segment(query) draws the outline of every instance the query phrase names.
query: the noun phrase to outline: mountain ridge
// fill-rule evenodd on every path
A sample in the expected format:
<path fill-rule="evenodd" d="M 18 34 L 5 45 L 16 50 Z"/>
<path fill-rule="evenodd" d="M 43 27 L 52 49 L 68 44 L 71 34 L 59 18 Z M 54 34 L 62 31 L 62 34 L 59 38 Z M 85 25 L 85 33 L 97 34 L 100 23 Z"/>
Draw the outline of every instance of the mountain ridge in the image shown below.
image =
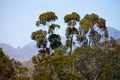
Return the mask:
<path fill-rule="evenodd" d="M 116 28 L 108 27 L 107 27 L 109 35 L 109 37 L 112 37 L 116 39 L 120 38 L 120 30 L 114 29 Z"/>

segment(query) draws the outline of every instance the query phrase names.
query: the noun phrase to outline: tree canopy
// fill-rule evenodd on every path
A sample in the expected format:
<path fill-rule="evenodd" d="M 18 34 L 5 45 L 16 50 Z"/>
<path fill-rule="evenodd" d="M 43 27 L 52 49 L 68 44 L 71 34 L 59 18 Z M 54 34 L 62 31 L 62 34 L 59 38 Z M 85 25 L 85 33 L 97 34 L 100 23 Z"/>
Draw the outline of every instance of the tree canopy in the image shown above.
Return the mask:
<path fill-rule="evenodd" d="M 66 14 L 64 17 L 64 21 L 67 25 L 65 32 L 66 40 L 66 41 L 65 45 L 62 44 L 60 35 L 55 33 L 55 29 L 60 27 L 61 26 L 55 23 L 55 22 L 58 18 L 54 12 L 46 12 L 41 14 L 40 13 L 39 19 L 36 23 L 37 26 L 40 26 L 42 23 L 42 26 L 47 26 L 48 30 L 45 31 L 41 29 L 37 31 L 33 32 L 31 38 L 36 41 L 40 41 L 39 42 L 41 46 L 45 41 L 49 41 L 50 43 L 49 49 L 54 50 L 54 55 L 44 54 L 43 56 L 42 52 L 32 57 L 32 60 L 34 64 L 35 70 L 35 72 L 32 77 L 33 80 L 39 80 L 37 79 L 46 80 L 94 80 L 118 80 L 120 77 L 120 67 L 119 63 L 120 59 L 120 53 L 119 48 L 120 50 L 120 45 L 116 43 L 116 42 L 111 36 L 111 40 L 107 40 L 108 36 L 109 36 L 106 25 L 106 20 L 100 17 L 96 14 L 94 13 L 90 14 L 86 14 L 81 20 L 79 14 L 75 12 L 73 12 L 70 14 Z M 72 48 L 74 44 L 76 44 L 75 40 L 79 42 L 80 46 L 75 47 L 75 49 Z M 72 38 L 76 35 L 76 39 Z M 100 40 L 104 40 L 101 43 Z M 47 51 L 43 52 L 47 54 Z M 78 28 L 75 27 L 78 25 Z M 46 50 L 48 50 L 47 47 Z"/>
<path fill-rule="evenodd" d="M 66 46 L 70 48 L 70 54 L 72 51 L 73 38 L 73 34 L 74 35 L 78 33 L 78 31 L 75 27 L 77 23 L 78 21 L 79 23 L 80 18 L 79 14 L 75 12 L 72 12 L 72 14 L 68 14 L 64 16 L 64 22 L 67 23 L 68 28 L 67 26 L 66 31 L 66 33 L 65 34 L 67 39 L 66 42 Z"/>

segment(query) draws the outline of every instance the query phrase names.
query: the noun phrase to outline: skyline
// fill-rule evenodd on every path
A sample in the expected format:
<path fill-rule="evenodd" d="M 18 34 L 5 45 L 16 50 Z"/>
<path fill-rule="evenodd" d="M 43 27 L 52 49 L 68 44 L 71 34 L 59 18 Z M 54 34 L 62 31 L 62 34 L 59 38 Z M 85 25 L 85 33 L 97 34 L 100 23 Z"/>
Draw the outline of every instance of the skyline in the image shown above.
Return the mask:
<path fill-rule="evenodd" d="M 119 17 L 120 11 L 120 7 L 119 9 L 120 1 L 118 0 L 105 0 L 107 1 L 102 0 L 98 1 L 97 0 L 89 1 L 91 0 L 77 1 L 72 1 L 64 0 L 58 1 L 54 0 L 50 1 L 46 0 L 42 1 L 43 0 L 35 0 L 37 1 L 31 0 L 1 0 L 0 3 L 0 37 L 0 43 L 5 43 L 10 45 L 16 48 L 20 46 L 21 47 L 22 47 L 26 44 L 32 41 L 30 37 L 32 32 L 36 30 L 40 29 L 40 27 L 36 27 L 36 21 L 38 20 L 38 16 L 42 13 L 49 11 L 53 11 L 58 16 L 58 20 L 55 23 L 59 24 L 61 27 L 62 28 L 57 31 L 62 35 L 64 35 L 63 29 L 65 32 L 65 28 L 68 26 L 64 23 L 64 19 L 63 19 L 66 14 L 69 14 L 73 12 L 77 12 L 81 17 L 81 18 L 87 14 L 89 14 L 94 13 L 98 15 L 106 20 L 106 26 L 107 26 L 120 30 L 120 26 L 119 22 L 120 16 Z"/>

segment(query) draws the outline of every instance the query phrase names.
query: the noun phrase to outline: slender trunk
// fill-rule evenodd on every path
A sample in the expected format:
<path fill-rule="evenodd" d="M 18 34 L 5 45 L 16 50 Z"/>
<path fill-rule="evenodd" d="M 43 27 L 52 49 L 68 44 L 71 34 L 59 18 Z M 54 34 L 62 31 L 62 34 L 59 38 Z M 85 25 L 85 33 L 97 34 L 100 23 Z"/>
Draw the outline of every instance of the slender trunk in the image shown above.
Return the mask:
<path fill-rule="evenodd" d="M 100 70 L 96 76 L 95 76 L 93 80 L 97 80 L 97 79 L 100 75 L 102 70 Z"/>
<path fill-rule="evenodd" d="M 71 42 L 70 51 L 70 55 L 72 53 L 72 49 L 73 39 L 73 34 L 71 37 Z"/>
<path fill-rule="evenodd" d="M 103 64 L 100 69 L 96 75 L 93 80 L 97 80 L 97 78 L 101 75 L 102 71 L 103 68 L 105 64 Z"/>

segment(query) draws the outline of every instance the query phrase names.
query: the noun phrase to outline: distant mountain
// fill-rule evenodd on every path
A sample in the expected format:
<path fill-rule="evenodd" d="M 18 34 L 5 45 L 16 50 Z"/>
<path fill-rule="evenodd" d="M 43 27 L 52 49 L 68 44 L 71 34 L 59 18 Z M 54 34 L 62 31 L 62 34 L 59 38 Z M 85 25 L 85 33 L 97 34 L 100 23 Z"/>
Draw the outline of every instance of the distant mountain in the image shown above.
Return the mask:
<path fill-rule="evenodd" d="M 19 47 L 17 48 L 16 49 L 11 46 L 7 44 L 0 43 L 0 47 L 3 48 L 3 52 L 11 58 L 13 58 L 22 62 L 24 62 L 29 60 L 33 57 L 31 56 L 38 54 L 38 48 L 36 46 L 36 42 L 34 41 L 32 42 L 31 42 L 27 44 L 22 48 Z M 66 38 L 64 37 L 62 37 L 62 43 L 66 44 L 65 43 Z"/>
<path fill-rule="evenodd" d="M 2 51 L 11 58 L 13 58 L 20 61 L 23 61 L 23 55 L 21 53 L 20 54 L 18 50 L 7 44 L 4 44 L 0 43 L 0 47 L 4 50 Z"/>
<path fill-rule="evenodd" d="M 29 60 L 33 57 L 31 56 L 38 54 L 38 48 L 36 46 L 36 42 L 34 41 L 32 42 L 31 42 L 27 44 L 22 48 L 19 47 L 17 48 L 16 49 L 9 45 L 0 43 L 0 47 L 3 48 L 4 53 L 6 54 L 11 58 L 13 58 L 22 62 L 24 62 Z M 110 27 L 108 27 L 109 36 L 111 36 L 115 38 L 116 39 L 120 40 L 120 31 Z M 62 39 L 62 43 L 65 44 L 65 42 L 66 38 L 64 37 L 60 38 Z"/>
<path fill-rule="evenodd" d="M 11 46 L 6 44 L 0 43 L 0 47 L 4 50 L 2 51 L 11 58 L 15 58 L 13 59 L 18 60 L 22 62 L 23 62 L 27 61 L 31 59 L 34 54 L 35 56 L 38 52 L 38 48 L 37 50 L 36 43 L 34 42 L 30 42 L 30 43 L 26 45 L 22 48 L 19 47 L 16 49 Z"/>
<path fill-rule="evenodd" d="M 120 31 L 116 29 L 109 27 L 107 27 L 108 29 L 109 36 L 111 36 L 116 39 L 120 38 Z"/>
<path fill-rule="evenodd" d="M 26 55 L 24 57 L 25 61 L 27 61 L 31 59 L 33 55 L 39 54 L 38 53 L 38 48 L 36 46 L 36 42 L 31 42 L 27 44 L 25 46 L 19 50 L 18 51 L 24 55 Z"/>

